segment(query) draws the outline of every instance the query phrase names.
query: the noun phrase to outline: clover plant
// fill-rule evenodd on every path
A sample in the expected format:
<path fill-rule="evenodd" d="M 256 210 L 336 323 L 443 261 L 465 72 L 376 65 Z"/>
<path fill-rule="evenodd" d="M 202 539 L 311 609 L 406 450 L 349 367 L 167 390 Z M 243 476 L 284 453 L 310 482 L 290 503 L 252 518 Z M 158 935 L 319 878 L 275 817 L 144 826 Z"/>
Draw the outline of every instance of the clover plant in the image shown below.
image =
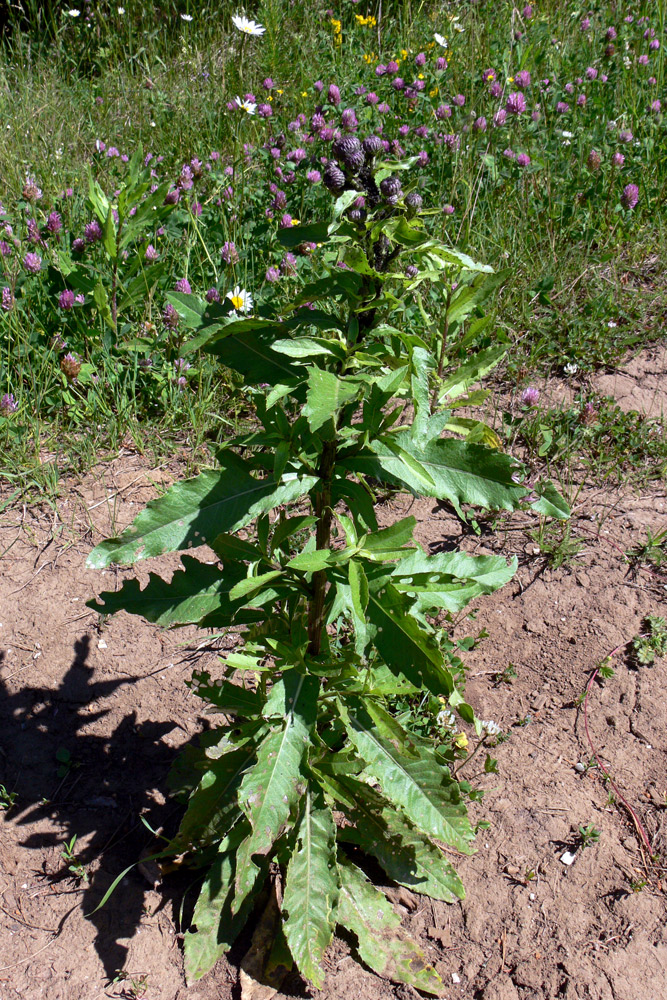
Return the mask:
<path fill-rule="evenodd" d="M 471 387 L 503 357 L 505 347 L 494 344 L 465 356 L 484 324 L 479 306 L 505 278 L 429 235 L 421 197 L 409 179 L 414 160 L 382 162 L 380 140 L 345 136 L 336 141 L 323 180 L 335 197 L 331 220 L 281 230 L 281 242 L 292 249 L 319 243 L 324 249 L 322 270 L 289 305 L 265 304 L 248 316 L 231 300 L 209 304 L 196 296 L 174 293 L 169 297 L 192 336 L 182 351 L 204 349 L 243 377 L 257 418 L 248 432 L 224 442 L 215 467 L 175 486 L 148 506 L 120 536 L 100 543 L 87 560 L 95 569 L 207 544 L 218 559 L 212 563 L 187 554 L 169 583 L 154 574 L 143 591 L 135 579 L 91 604 L 105 614 L 123 609 L 165 626 L 196 624 L 205 629 L 233 629 L 237 641 L 215 677 L 195 670 L 191 687 L 220 719 L 195 752 L 189 747 L 174 772 L 173 786 L 188 799 L 180 828 L 166 849 L 205 869 L 191 927 L 184 937 L 188 980 L 202 976 L 235 939 L 269 884 L 280 909 L 270 966 L 294 966 L 317 988 L 324 982 L 322 959 L 338 924 L 353 934 L 359 959 L 381 975 L 439 996 L 443 982 L 400 928 L 400 918 L 364 868 L 364 856 L 373 856 L 388 879 L 440 901 L 464 897 L 463 884 L 441 846 L 470 855 L 475 834 L 465 806 L 471 789 L 452 773 L 459 751 L 453 735 L 437 744 L 404 725 L 391 710 L 398 698 L 427 694 L 482 733 L 463 692 L 464 671 L 444 627 L 448 617 L 511 579 L 517 563 L 455 550 L 428 554 L 414 540 L 414 516 L 379 528 L 375 509 L 379 490 L 402 491 L 447 502 L 464 520 L 471 510 L 512 510 L 524 506 L 562 519 L 568 508 L 548 483 L 530 495 L 517 462 L 501 451 L 494 431 L 461 413 L 487 395 Z"/>

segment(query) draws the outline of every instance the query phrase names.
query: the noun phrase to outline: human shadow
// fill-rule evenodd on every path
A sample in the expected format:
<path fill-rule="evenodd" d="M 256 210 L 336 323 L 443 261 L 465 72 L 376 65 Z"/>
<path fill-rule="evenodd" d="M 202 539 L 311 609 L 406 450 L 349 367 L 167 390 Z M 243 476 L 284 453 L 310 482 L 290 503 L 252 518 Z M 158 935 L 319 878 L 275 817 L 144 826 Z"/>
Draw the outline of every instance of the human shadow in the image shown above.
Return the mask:
<path fill-rule="evenodd" d="M 75 886 L 81 894 L 81 909 L 97 927 L 95 946 L 109 978 L 124 968 L 128 949 L 119 941 L 132 937 L 145 911 L 145 896 L 150 886 L 135 867 L 106 905 L 93 913 L 110 884 L 123 869 L 137 862 L 153 838 L 141 818 L 153 829 L 164 826 L 178 809 L 164 799 L 165 780 L 175 754 L 161 739 L 176 723 L 137 723 L 136 711 L 128 712 L 109 734 L 98 724 L 110 711 L 108 701 L 122 686 L 138 682 L 142 675 L 93 681 L 93 668 L 89 666 L 90 636 L 83 635 L 74 642 L 74 657 L 57 689 L 28 685 L 13 693 L 0 681 L 0 783 L 16 793 L 15 803 L 5 815 L 5 823 L 16 828 L 36 826 L 38 832 L 30 832 L 19 842 L 24 848 L 42 851 L 42 866 L 34 873 L 56 892 L 71 892 Z M 78 873 L 62 855 L 63 845 L 76 836 L 72 852 L 81 868 Z M 88 885 L 81 876 L 91 864 L 95 870 Z"/>

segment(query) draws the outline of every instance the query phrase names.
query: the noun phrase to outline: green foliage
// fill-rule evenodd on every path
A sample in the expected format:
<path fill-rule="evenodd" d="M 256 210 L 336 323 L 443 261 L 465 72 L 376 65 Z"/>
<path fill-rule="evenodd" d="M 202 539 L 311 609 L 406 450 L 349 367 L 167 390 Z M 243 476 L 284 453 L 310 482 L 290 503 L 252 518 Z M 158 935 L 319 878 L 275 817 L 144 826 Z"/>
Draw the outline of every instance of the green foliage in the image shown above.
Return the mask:
<path fill-rule="evenodd" d="M 322 958 L 338 924 L 354 934 L 359 957 L 382 975 L 440 996 L 443 985 L 414 944 L 400 935 L 398 915 L 348 854 L 350 844 L 375 857 L 391 880 L 448 902 L 463 896 L 463 885 L 441 847 L 471 854 L 474 831 L 466 810 L 471 786 L 457 780 L 453 765 L 465 753 L 466 737 L 445 730 L 440 741 L 418 730 L 395 706 L 400 699 L 426 699 L 483 732 L 464 696 L 464 671 L 456 650 L 437 620 L 504 586 L 517 567 L 499 557 L 453 552 L 426 555 L 414 540 L 414 517 L 378 529 L 372 502 L 377 485 L 451 501 L 462 518 L 473 509 L 512 510 L 532 503 L 517 463 L 463 426 L 463 440 L 442 436 L 452 419 L 452 403 L 502 357 L 499 348 L 470 355 L 462 370 L 446 358 L 446 339 L 421 304 L 422 326 L 406 330 L 399 319 L 417 291 L 408 292 L 397 261 L 404 250 L 441 261 L 428 279 L 435 310 L 442 302 L 461 333 L 498 282 L 497 276 L 431 238 L 404 201 L 381 198 L 369 162 L 357 177 L 350 169 L 330 223 L 317 229 L 327 247 L 320 274 L 301 293 L 320 308 L 318 313 L 267 300 L 254 316 L 236 317 L 201 307 L 194 294 L 173 298 L 188 319 L 198 348 L 217 357 L 244 378 L 257 418 L 250 431 L 228 441 L 219 453 L 219 467 L 176 485 L 147 507 L 120 536 L 99 544 L 87 561 L 92 568 L 123 564 L 208 543 L 219 562 L 207 565 L 186 554 L 169 584 L 153 573 L 142 591 L 135 579 L 91 605 L 106 614 L 123 608 L 165 625 L 237 626 L 238 643 L 224 658 L 219 679 L 195 672 L 192 690 L 227 720 L 207 735 L 199 751 L 187 750 L 173 777 L 173 789 L 188 802 L 180 827 L 168 849 L 207 869 L 185 944 L 187 978 L 198 979 L 234 940 L 263 888 L 271 865 L 282 885 L 282 935 L 297 967 L 318 988 L 323 982 Z M 567 506 L 547 483 L 542 496 L 558 517 L 567 516 Z M 360 189 L 368 194 L 368 212 L 350 208 Z M 400 412 L 414 419 L 396 425 Z M 410 161 L 392 165 L 410 171 Z"/>
<path fill-rule="evenodd" d="M 631 647 L 631 653 L 634 660 L 638 665 L 644 666 L 653 664 L 656 657 L 664 657 L 667 653 L 667 622 L 664 617 L 649 614 L 643 622 L 644 631 L 633 639 Z"/>

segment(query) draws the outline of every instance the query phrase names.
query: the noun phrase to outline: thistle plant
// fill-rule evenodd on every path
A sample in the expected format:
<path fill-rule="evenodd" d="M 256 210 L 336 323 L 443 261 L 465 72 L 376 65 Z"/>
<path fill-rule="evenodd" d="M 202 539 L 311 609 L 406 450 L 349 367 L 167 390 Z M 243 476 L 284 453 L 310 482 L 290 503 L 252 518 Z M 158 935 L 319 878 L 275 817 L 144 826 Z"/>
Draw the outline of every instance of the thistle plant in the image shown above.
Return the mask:
<path fill-rule="evenodd" d="M 245 317 L 227 300 L 209 303 L 192 294 L 173 293 L 168 297 L 192 335 L 182 352 L 204 349 L 243 377 L 257 419 L 249 431 L 226 442 L 217 455 L 218 466 L 175 486 L 148 506 L 120 537 L 101 542 L 88 558 L 93 569 L 207 544 L 218 558 L 214 565 L 186 554 L 169 584 L 154 574 L 143 591 L 134 579 L 90 604 L 105 615 L 123 609 L 165 626 L 196 624 L 205 629 L 233 629 L 238 643 L 222 660 L 218 676 L 195 670 L 191 688 L 222 720 L 175 768 L 172 787 L 188 802 L 179 829 L 162 854 L 177 853 L 205 870 L 191 928 L 184 937 L 187 979 L 201 977 L 230 945 L 270 887 L 279 920 L 268 968 L 293 964 L 316 988 L 323 984 L 322 958 L 338 924 L 352 934 L 359 958 L 380 975 L 440 996 L 443 982 L 400 928 L 400 917 L 364 870 L 364 855 L 374 857 L 390 880 L 441 901 L 464 897 L 463 884 L 441 847 L 470 855 L 475 832 L 465 805 L 471 789 L 453 772 L 467 742 L 452 724 L 438 742 L 417 733 L 392 708 L 398 701 L 426 695 L 482 735 L 483 728 L 464 696 L 464 670 L 446 631 L 447 619 L 473 600 L 502 586 L 514 575 L 515 561 L 451 551 L 428 556 L 414 540 L 414 516 L 380 529 L 375 508 L 378 487 L 447 501 L 464 520 L 471 510 L 532 508 L 545 515 L 566 518 L 568 508 L 549 484 L 525 488 L 520 465 L 500 451 L 493 429 L 456 411 L 479 403 L 487 394 L 471 387 L 503 357 L 505 347 L 491 343 L 480 306 L 504 278 L 430 235 L 410 170 L 416 159 L 378 163 L 381 143 L 349 136 L 336 141 L 322 175 L 335 200 L 330 220 L 280 230 L 285 249 L 319 243 L 321 270 L 288 305 L 272 301 Z M 466 356 L 484 328 L 487 346 Z"/>

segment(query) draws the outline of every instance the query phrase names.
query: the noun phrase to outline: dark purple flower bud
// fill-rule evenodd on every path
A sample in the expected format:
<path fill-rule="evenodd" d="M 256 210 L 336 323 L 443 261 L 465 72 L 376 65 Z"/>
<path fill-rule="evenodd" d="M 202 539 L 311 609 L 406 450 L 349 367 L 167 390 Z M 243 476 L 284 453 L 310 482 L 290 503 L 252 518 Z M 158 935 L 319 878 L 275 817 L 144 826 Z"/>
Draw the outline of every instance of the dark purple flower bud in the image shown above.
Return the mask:
<path fill-rule="evenodd" d="M 205 296 L 207 302 L 212 303 L 218 303 L 222 300 L 219 292 L 216 288 L 212 288 L 208 289 Z"/>
<path fill-rule="evenodd" d="M 411 279 L 416 277 L 419 273 L 418 268 L 414 265 L 408 265 L 405 269 L 405 276 Z"/>
<path fill-rule="evenodd" d="M 85 225 L 84 233 L 86 242 L 93 243 L 102 239 L 102 230 L 100 224 L 97 220 L 93 220 Z"/>
<path fill-rule="evenodd" d="M 393 199 L 391 203 L 395 203 L 402 194 L 400 178 L 393 175 L 383 179 L 380 183 L 380 190 L 385 199 L 388 200 Z"/>
<path fill-rule="evenodd" d="M 13 309 L 15 301 L 14 296 L 10 288 L 5 286 L 2 291 L 1 303 L 1 307 L 5 312 L 9 312 Z"/>
<path fill-rule="evenodd" d="M 411 192 L 405 196 L 405 205 L 408 210 L 408 215 L 412 216 L 418 212 L 422 206 L 423 200 L 420 194 L 416 192 Z"/>
<path fill-rule="evenodd" d="M 345 188 L 345 175 L 334 161 L 328 161 L 324 169 L 323 176 L 323 183 L 332 193 L 339 193 Z"/>
<path fill-rule="evenodd" d="M 358 137 L 349 135 L 351 136 L 344 136 L 335 140 L 332 147 L 332 151 L 339 164 L 354 174 L 363 166 L 364 160 L 364 152 Z"/>
<path fill-rule="evenodd" d="M 370 135 L 363 140 L 362 145 L 363 150 L 369 160 L 382 153 L 384 149 L 382 140 L 377 135 Z"/>
<path fill-rule="evenodd" d="M 606 31 L 605 36 L 608 41 L 614 41 L 617 37 L 617 31 L 613 26 L 609 26 Z"/>
<path fill-rule="evenodd" d="M 172 188 L 166 195 L 164 201 L 164 205 L 174 205 L 178 203 L 180 195 L 178 188 Z"/>

